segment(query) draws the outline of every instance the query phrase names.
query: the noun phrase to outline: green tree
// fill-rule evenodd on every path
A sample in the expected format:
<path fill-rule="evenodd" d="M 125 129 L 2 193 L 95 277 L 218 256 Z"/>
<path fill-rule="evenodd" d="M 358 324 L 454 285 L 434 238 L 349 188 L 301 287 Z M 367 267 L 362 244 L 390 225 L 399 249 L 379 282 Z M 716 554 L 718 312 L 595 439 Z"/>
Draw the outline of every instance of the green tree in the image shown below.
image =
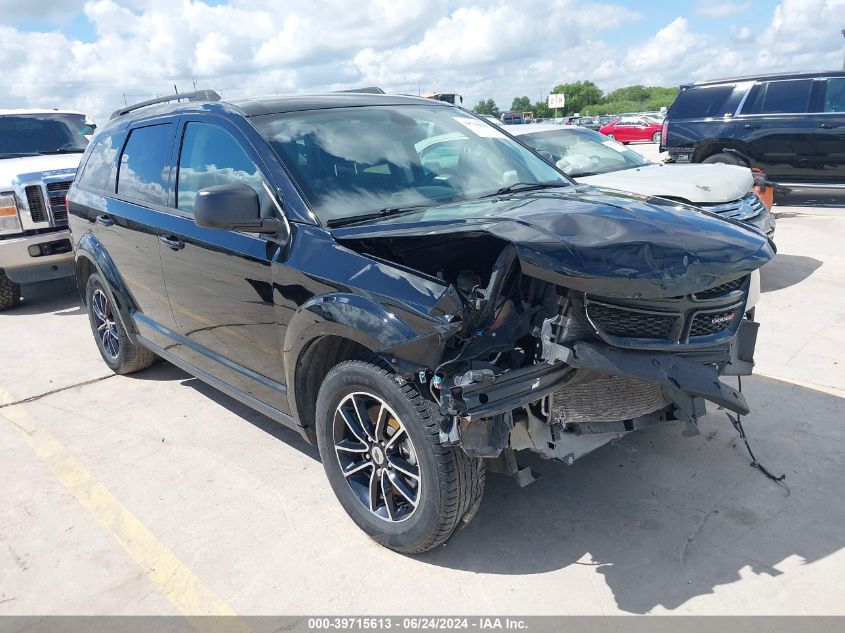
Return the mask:
<path fill-rule="evenodd" d="M 485 100 L 483 99 L 478 102 L 472 110 L 477 114 L 490 115 L 498 117 L 500 115 L 500 111 L 494 100 L 491 97 Z"/>
<path fill-rule="evenodd" d="M 521 97 L 515 97 L 512 102 L 511 109 L 512 111 L 521 112 L 526 112 L 531 110 L 531 102 L 528 96 L 523 96 Z"/>
<path fill-rule="evenodd" d="M 566 99 L 565 111 L 570 114 L 578 112 L 583 113 L 582 111 L 586 105 L 601 103 L 603 98 L 602 90 L 592 81 L 577 81 L 579 82 L 559 84 L 551 91 L 556 94 L 563 93 Z"/>
<path fill-rule="evenodd" d="M 549 109 L 548 105 L 546 100 L 541 100 L 534 103 L 533 110 L 536 118 L 549 118 L 553 116 L 553 111 Z"/>

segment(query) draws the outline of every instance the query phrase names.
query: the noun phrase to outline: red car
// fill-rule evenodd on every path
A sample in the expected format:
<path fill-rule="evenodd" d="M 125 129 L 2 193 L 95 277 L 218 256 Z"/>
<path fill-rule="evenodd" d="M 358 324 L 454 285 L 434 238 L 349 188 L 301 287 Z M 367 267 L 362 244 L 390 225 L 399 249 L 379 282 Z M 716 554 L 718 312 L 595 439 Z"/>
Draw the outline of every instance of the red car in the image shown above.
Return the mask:
<path fill-rule="evenodd" d="M 659 143 L 661 138 L 661 124 L 654 120 L 646 118 L 625 118 L 615 120 L 600 128 L 600 133 L 605 135 L 624 144 L 634 141 L 647 141 Z"/>

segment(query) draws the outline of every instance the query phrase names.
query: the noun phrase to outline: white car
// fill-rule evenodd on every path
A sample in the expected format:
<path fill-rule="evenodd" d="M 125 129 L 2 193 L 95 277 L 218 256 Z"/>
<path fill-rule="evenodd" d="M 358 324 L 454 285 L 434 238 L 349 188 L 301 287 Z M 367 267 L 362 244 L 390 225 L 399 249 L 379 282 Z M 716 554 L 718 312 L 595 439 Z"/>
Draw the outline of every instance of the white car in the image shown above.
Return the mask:
<path fill-rule="evenodd" d="M 20 301 L 20 284 L 54 279 L 74 275 L 74 263 L 65 203 L 65 196 L 75 176 L 77 167 L 95 126 L 84 113 L 57 110 L 0 110 L 0 310 L 11 308 Z"/>
<path fill-rule="evenodd" d="M 754 180 L 751 170 L 745 167 L 722 164 L 653 164 L 635 151 L 594 131 L 581 128 L 538 124 L 508 129 L 509 132 L 536 150 L 548 154 L 559 169 L 580 183 L 626 191 L 648 196 L 658 196 L 694 205 L 724 216 L 745 222 L 763 231 L 771 238 L 775 229 L 775 219 L 753 190 Z"/>

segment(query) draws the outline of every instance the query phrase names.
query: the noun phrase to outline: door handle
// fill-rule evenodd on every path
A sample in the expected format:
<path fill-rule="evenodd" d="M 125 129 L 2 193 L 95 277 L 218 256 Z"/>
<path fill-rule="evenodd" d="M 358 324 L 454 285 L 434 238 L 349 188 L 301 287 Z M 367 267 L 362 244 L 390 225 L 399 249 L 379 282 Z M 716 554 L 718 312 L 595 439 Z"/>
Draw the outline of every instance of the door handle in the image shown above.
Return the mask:
<path fill-rule="evenodd" d="M 110 226 L 114 225 L 114 220 L 108 215 L 98 215 L 95 220 L 100 224 L 104 226 Z"/>
<path fill-rule="evenodd" d="M 828 129 L 833 129 L 839 127 L 839 124 L 835 123 L 829 123 L 823 122 L 817 124 L 818 129 L 819 128 Z"/>
<path fill-rule="evenodd" d="M 179 250 L 184 249 L 185 243 L 177 238 L 173 237 L 160 236 L 159 241 L 173 250 Z"/>
<path fill-rule="evenodd" d="M 755 130 L 760 128 L 760 125 L 756 124 L 750 124 L 748 123 L 744 125 L 744 128 L 750 130 Z"/>

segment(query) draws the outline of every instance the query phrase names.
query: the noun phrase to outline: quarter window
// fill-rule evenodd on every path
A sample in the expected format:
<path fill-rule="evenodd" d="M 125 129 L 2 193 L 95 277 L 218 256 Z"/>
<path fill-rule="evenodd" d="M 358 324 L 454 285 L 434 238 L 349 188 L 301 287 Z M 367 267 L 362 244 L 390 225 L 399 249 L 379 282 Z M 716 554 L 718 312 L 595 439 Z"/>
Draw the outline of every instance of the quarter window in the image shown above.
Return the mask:
<path fill-rule="evenodd" d="M 246 184 L 254 189 L 262 201 L 266 198 L 262 185 L 262 177 L 258 169 L 239 142 L 229 133 L 216 125 L 197 122 L 191 122 L 186 126 L 179 164 L 177 184 L 178 208 L 189 213 L 193 211 L 195 195 L 202 189 L 212 186 L 239 183 Z"/>
<path fill-rule="evenodd" d="M 79 186 L 107 191 L 113 193 L 115 189 L 116 177 L 116 159 L 119 148 L 116 144 L 115 138 L 110 134 L 97 140 L 92 148 L 88 159 L 78 179 Z"/>
<path fill-rule="evenodd" d="M 845 77 L 827 79 L 826 84 L 824 102 L 824 112 L 834 112 L 838 113 L 845 112 Z"/>
<path fill-rule="evenodd" d="M 173 127 L 172 123 L 132 129 L 121 158 L 118 179 L 118 193 L 142 201 L 162 206 L 167 204 L 167 191 L 169 183 L 169 169 L 168 162 L 172 141 Z"/>

